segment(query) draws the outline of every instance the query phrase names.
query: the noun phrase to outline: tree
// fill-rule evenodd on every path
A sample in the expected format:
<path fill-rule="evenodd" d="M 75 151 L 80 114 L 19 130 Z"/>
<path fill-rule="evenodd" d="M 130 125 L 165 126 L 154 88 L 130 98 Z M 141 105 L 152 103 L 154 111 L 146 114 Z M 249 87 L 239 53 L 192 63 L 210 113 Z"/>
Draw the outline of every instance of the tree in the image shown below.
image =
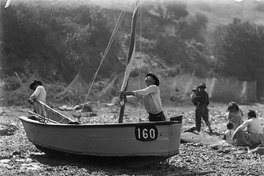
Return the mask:
<path fill-rule="evenodd" d="M 200 42 L 204 43 L 205 41 L 204 35 L 207 28 L 207 26 L 208 20 L 206 16 L 200 13 L 196 13 L 195 16 L 190 16 L 190 18 L 185 20 L 182 20 L 179 25 L 178 30 L 179 28 L 178 32 L 184 40 L 189 40 L 193 39 L 199 42 Z"/>
<path fill-rule="evenodd" d="M 189 13 L 187 10 L 187 5 L 185 3 L 170 1 L 167 2 L 166 0 L 165 5 L 167 10 L 165 14 L 165 18 L 170 18 L 176 20 L 180 20 L 178 19 L 186 17 Z"/>
<path fill-rule="evenodd" d="M 234 76 L 242 80 L 254 80 L 256 77 L 256 71 L 264 66 L 263 57 L 264 41 L 263 43 L 264 35 L 264 28 L 256 25 L 249 22 L 243 22 L 239 19 L 235 18 L 231 24 L 220 26 L 217 27 L 214 33 L 214 38 L 213 55 L 217 58 L 217 62 L 215 71 L 226 76 Z"/>
<path fill-rule="evenodd" d="M 48 34 L 52 32 L 47 30 L 47 24 L 41 19 L 45 19 L 47 16 L 43 12 L 40 7 L 32 8 L 26 5 L 22 4 L 18 4 L 17 6 L 12 6 L 12 8 L 5 9 L 2 13 L 3 35 L 3 56 L 2 61 L 4 69 L 5 74 L 11 75 L 15 72 L 21 73 L 30 72 L 32 73 L 38 70 L 38 72 L 46 78 L 52 78 L 55 74 L 58 76 L 54 70 L 60 70 L 61 74 L 64 70 L 71 71 L 71 68 L 62 60 L 63 56 L 57 48 L 52 44 L 56 43 L 54 38 L 50 39 Z"/>
<path fill-rule="evenodd" d="M 153 53 L 156 53 L 160 58 L 164 60 L 167 65 L 171 67 L 175 67 L 176 65 L 180 65 L 183 72 L 188 73 L 192 73 L 194 70 L 197 76 L 207 76 L 210 71 L 206 53 L 206 49 L 202 43 L 199 43 L 193 40 L 193 41 L 188 42 L 184 40 L 181 39 L 180 36 L 173 36 L 167 35 L 163 36 L 161 35 L 157 40 L 155 47 L 154 45 Z"/>
<path fill-rule="evenodd" d="M 101 55 L 105 50 L 111 35 L 112 30 L 111 32 L 108 28 L 106 19 L 98 8 L 89 8 L 85 6 L 80 6 L 75 9 L 71 10 L 68 15 L 72 20 L 69 21 L 66 17 L 62 23 L 67 32 L 63 37 L 60 44 L 66 48 L 65 52 L 67 60 L 69 60 L 75 68 L 76 72 L 81 72 L 86 81 L 90 81 L 98 66 L 102 58 Z M 121 64 L 118 58 L 121 46 L 117 40 L 115 39 L 112 44 L 111 48 L 103 65 L 99 73 L 104 77 L 118 70 Z M 74 11 L 74 13 L 70 12 Z"/>
<path fill-rule="evenodd" d="M 165 61 L 168 65 L 172 65 L 182 63 L 184 63 L 186 59 L 190 59 L 188 57 L 187 48 L 186 44 L 178 37 L 180 36 L 161 35 L 160 35 L 158 39 L 154 48 L 154 52 Z"/>
<path fill-rule="evenodd" d="M 47 6 L 39 6 L 33 3 L 31 5 L 21 3 L 17 5 L 2 11 L 3 37 L 2 41 L 3 45 L 3 56 L 1 59 L 5 74 L 12 75 L 14 71 L 21 73 L 25 73 L 27 69 L 32 73 L 38 70 L 41 75 L 47 79 L 65 81 L 71 81 L 77 72 L 81 72 L 85 79 L 89 81 L 92 77 L 101 60 L 100 53 L 104 52 L 112 32 L 108 28 L 106 19 L 102 14 L 99 8 L 86 6 L 77 6 L 71 7 L 63 6 L 59 7 Z M 115 39 L 107 56 L 106 64 L 104 63 L 100 72 L 101 76 L 108 76 L 116 70 L 121 64 L 118 59 L 118 55 L 121 47 L 118 41 Z"/>

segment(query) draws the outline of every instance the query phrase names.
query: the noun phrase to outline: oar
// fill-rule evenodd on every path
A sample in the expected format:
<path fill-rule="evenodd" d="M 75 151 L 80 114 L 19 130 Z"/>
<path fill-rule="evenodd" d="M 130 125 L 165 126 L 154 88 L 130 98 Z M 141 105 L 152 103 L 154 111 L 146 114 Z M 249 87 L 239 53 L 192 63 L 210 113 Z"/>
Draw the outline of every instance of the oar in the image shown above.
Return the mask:
<path fill-rule="evenodd" d="M 62 117 L 62 120 L 60 121 L 65 120 L 69 122 L 73 122 L 73 120 L 72 120 L 63 114 L 57 111 L 46 104 L 40 101 L 36 100 L 35 101 L 43 106 L 53 112 L 61 116 L 59 117 Z"/>
<path fill-rule="evenodd" d="M 45 120 L 50 122 L 58 124 L 60 122 L 57 122 L 46 117 L 42 116 L 39 114 L 35 113 L 31 111 L 28 111 L 28 113 L 33 115 L 40 119 L 44 119 L 44 123 L 45 121 Z"/>

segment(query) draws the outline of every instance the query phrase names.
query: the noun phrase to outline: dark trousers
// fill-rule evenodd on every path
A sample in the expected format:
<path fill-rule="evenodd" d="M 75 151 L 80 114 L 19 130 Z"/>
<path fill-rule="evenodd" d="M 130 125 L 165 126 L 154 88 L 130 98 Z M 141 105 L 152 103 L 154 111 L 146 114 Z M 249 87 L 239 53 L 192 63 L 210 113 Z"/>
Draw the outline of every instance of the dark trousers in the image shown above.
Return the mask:
<path fill-rule="evenodd" d="M 150 112 L 148 117 L 150 122 L 151 121 L 165 121 L 165 116 L 163 112 L 162 110 L 162 112 L 156 114 L 152 114 Z"/>
<path fill-rule="evenodd" d="M 208 127 L 209 123 L 209 119 L 208 110 L 207 106 L 198 106 L 197 108 L 196 106 L 195 115 L 195 122 L 197 131 L 200 132 L 201 126 L 201 120 L 203 119 Z"/>

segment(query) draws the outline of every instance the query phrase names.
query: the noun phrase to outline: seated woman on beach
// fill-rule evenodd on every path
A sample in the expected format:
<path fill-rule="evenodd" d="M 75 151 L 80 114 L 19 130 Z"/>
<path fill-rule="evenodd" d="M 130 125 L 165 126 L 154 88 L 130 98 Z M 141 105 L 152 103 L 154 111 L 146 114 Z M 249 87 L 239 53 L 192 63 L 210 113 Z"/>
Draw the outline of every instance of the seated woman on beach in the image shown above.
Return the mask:
<path fill-rule="evenodd" d="M 256 147 L 261 144 L 263 145 L 264 144 L 262 128 L 263 128 L 261 122 L 256 116 L 256 115 L 255 111 L 251 110 L 250 109 L 247 115 L 248 115 L 248 120 L 245 120 L 235 131 L 233 135 L 233 139 L 236 140 L 236 144 L 237 146 L 241 146 Z"/>
<path fill-rule="evenodd" d="M 228 123 L 232 123 L 233 125 L 233 129 L 236 130 L 238 126 L 242 124 L 243 122 L 243 115 L 242 111 L 239 107 L 237 103 L 233 102 L 230 102 L 227 109 L 228 113 L 227 117 L 228 119 Z"/>

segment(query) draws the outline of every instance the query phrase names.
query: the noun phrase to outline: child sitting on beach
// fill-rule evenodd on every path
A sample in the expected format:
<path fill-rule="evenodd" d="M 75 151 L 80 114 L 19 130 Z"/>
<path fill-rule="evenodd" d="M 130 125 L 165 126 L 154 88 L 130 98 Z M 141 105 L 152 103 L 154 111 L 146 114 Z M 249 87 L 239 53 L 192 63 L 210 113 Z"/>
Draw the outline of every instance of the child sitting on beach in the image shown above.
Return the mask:
<path fill-rule="evenodd" d="M 234 127 L 232 123 L 228 123 L 227 125 L 227 129 L 224 134 L 223 141 L 224 139 L 226 143 L 230 144 L 234 144 L 235 143 L 233 139 L 234 130 L 233 127 Z"/>
<path fill-rule="evenodd" d="M 212 144 L 211 147 L 213 149 L 218 149 L 230 146 L 230 145 L 234 145 L 235 143 L 235 141 L 233 139 L 233 135 L 235 130 L 234 129 L 234 125 L 231 123 L 227 123 L 227 129 L 224 133 L 223 140 L 222 140 L 219 142 L 215 144 Z"/>

